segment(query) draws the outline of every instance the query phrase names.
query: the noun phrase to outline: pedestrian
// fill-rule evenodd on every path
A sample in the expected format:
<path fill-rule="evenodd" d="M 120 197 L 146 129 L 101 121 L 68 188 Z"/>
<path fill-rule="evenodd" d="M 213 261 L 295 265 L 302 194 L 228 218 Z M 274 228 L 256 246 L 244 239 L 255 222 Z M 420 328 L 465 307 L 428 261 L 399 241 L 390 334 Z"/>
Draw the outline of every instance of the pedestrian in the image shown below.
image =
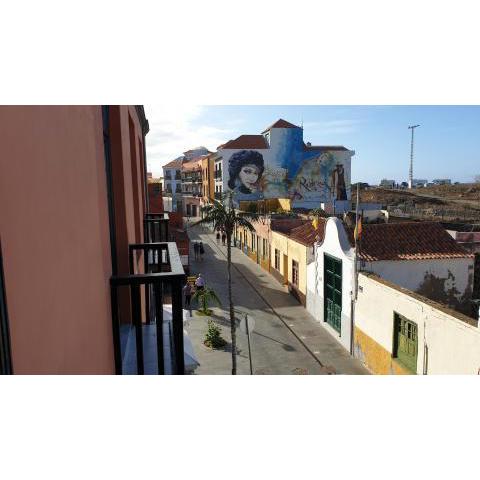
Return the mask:
<path fill-rule="evenodd" d="M 216 235 L 217 244 L 219 244 L 221 235 L 220 236 L 220 232 L 221 231 L 217 230 Z"/>
<path fill-rule="evenodd" d="M 200 260 L 203 261 L 203 256 L 205 252 L 204 249 L 203 243 L 200 240 L 199 247 Z"/>
<path fill-rule="evenodd" d="M 195 241 L 193 246 L 194 252 L 194 259 L 197 260 L 198 260 L 199 246 L 197 242 Z"/>
<path fill-rule="evenodd" d="M 225 245 L 226 240 L 226 236 L 225 232 L 223 232 L 221 237 L 222 239 L 222 245 Z"/>
<path fill-rule="evenodd" d="M 195 284 L 197 290 L 203 290 L 205 286 L 205 281 L 201 273 L 199 273 L 197 278 Z"/>
<path fill-rule="evenodd" d="M 191 308 L 191 302 L 192 290 L 192 286 L 188 282 L 188 280 L 183 288 L 183 293 L 185 297 L 185 307 L 189 309 Z"/>

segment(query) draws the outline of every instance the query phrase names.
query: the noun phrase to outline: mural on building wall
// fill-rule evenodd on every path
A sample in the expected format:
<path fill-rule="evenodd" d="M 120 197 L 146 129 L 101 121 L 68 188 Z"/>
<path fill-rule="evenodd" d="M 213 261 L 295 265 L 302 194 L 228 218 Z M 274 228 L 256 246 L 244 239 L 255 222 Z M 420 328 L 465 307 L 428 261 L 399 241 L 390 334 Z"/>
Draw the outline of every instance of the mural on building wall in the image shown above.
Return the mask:
<path fill-rule="evenodd" d="M 228 165 L 229 178 L 228 183 L 228 187 L 232 190 L 237 201 L 242 200 L 251 200 L 258 199 L 265 186 L 264 178 L 262 176 L 264 172 L 264 160 L 262 154 L 254 150 L 242 150 L 231 155 Z"/>
<path fill-rule="evenodd" d="M 271 141 L 269 149 L 253 150 L 241 150 L 234 153 L 227 159 L 228 165 L 228 188 L 233 191 L 236 202 L 243 200 L 253 200 L 273 198 L 288 198 L 298 204 L 312 205 L 322 202 L 331 203 L 337 201 L 345 201 L 350 200 L 350 160 L 351 152 L 344 150 L 332 150 L 306 149 L 303 140 L 303 130 L 299 128 L 287 128 L 285 129 L 276 129 Z"/>

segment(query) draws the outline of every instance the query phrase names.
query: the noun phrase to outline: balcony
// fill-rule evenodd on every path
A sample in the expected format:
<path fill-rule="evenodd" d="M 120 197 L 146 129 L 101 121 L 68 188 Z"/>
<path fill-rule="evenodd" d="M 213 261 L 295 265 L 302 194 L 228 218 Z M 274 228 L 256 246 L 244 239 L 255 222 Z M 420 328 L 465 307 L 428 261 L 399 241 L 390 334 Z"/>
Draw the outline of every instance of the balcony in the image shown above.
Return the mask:
<path fill-rule="evenodd" d="M 169 241 L 169 237 L 168 226 L 169 217 L 167 213 L 147 213 L 144 217 L 144 236 L 145 242 L 150 243 L 166 242 Z"/>
<path fill-rule="evenodd" d="M 186 278 L 176 243 L 165 241 L 168 237 L 168 214 L 146 214 L 144 223 L 146 243 L 129 245 L 129 275 L 114 276 L 110 278 L 112 317 L 116 374 L 185 374 L 185 365 L 182 295 L 182 288 Z"/>
<path fill-rule="evenodd" d="M 201 183 L 202 181 L 201 173 L 197 175 L 184 175 L 182 178 L 182 182 L 187 183 Z"/>
<path fill-rule="evenodd" d="M 222 171 L 220 170 L 214 172 L 214 179 L 217 181 L 222 179 Z"/>

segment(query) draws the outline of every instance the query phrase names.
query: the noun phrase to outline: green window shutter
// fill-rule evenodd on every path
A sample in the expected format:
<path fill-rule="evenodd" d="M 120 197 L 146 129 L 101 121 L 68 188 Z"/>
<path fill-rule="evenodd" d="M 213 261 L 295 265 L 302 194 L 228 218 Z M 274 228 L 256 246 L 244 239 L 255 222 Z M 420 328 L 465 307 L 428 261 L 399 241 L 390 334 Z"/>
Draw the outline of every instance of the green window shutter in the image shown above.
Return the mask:
<path fill-rule="evenodd" d="M 394 315 L 394 329 L 395 333 L 394 344 L 394 357 L 398 359 L 398 361 L 413 373 L 416 373 L 418 350 L 418 339 L 417 324 L 396 313 Z"/>
<path fill-rule="evenodd" d="M 327 323 L 339 333 L 341 332 L 342 291 L 342 261 L 326 254 L 324 254 L 324 318 Z"/>

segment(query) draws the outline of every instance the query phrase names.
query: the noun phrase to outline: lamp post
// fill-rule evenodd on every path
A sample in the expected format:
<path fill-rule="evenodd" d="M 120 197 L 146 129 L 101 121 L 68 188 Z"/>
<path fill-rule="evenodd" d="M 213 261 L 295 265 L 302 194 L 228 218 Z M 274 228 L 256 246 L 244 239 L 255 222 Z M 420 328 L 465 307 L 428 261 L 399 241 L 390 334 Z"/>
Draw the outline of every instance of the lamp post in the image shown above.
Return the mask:
<path fill-rule="evenodd" d="M 415 128 L 419 127 L 420 125 L 416 124 L 418 125 L 413 125 L 408 127 L 408 129 L 411 129 L 411 149 L 410 160 L 409 179 L 408 186 L 410 190 L 413 186 L 413 162 L 414 142 L 414 132 Z"/>

